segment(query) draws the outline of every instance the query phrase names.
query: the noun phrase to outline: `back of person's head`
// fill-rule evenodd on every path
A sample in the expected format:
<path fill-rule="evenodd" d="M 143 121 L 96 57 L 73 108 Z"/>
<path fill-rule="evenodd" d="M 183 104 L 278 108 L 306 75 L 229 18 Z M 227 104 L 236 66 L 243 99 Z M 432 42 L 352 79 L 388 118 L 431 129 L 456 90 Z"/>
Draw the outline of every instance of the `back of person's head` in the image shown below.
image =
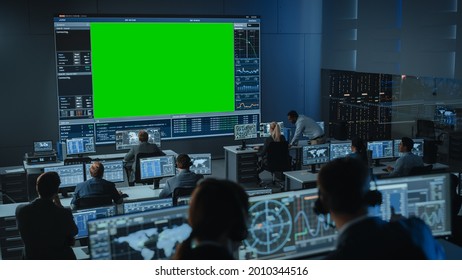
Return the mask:
<path fill-rule="evenodd" d="M 298 118 L 299 115 L 298 114 L 295 110 L 290 110 L 292 111 L 289 111 L 287 115 L 289 116 L 287 117 L 294 118 Z"/>
<path fill-rule="evenodd" d="M 207 178 L 199 182 L 192 195 L 189 207 L 189 215 L 188 219 L 192 230 L 190 237 L 181 244 L 178 249 L 175 258 L 182 259 L 186 257 L 191 249 L 191 243 L 194 238 L 200 242 L 205 241 L 218 241 L 224 237 L 234 242 L 239 242 L 243 240 L 247 237 L 247 223 L 249 203 L 247 194 L 241 186 L 234 182 L 227 180 L 223 180 L 211 178 Z"/>
<path fill-rule="evenodd" d="M 402 137 L 401 141 L 402 145 L 402 146 L 406 147 L 406 149 L 408 152 L 412 151 L 414 144 L 414 142 L 411 138 L 407 137 Z"/>
<path fill-rule="evenodd" d="M 352 142 L 351 146 L 355 147 L 357 150 L 359 152 L 366 149 L 366 146 L 364 142 L 361 138 L 357 137 L 353 137 L 355 138 L 352 138 Z"/>
<path fill-rule="evenodd" d="M 90 173 L 91 177 L 100 178 L 102 178 L 104 174 L 104 166 L 101 162 L 97 161 L 90 166 Z"/>
<path fill-rule="evenodd" d="M 54 195 L 58 193 L 59 186 L 61 182 L 59 175 L 57 172 L 45 172 L 38 177 L 36 183 L 36 189 L 41 198 L 50 198 L 54 196 Z"/>
<path fill-rule="evenodd" d="M 140 130 L 138 133 L 138 137 L 140 142 L 148 142 L 149 138 L 149 136 L 147 132 L 143 130 Z"/>
<path fill-rule="evenodd" d="M 191 158 L 186 154 L 179 154 L 176 159 L 177 167 L 181 169 L 189 169 L 189 168 L 192 164 Z"/>
<path fill-rule="evenodd" d="M 279 124 L 275 122 L 271 122 L 270 125 L 270 129 L 271 135 L 274 141 L 279 142 L 281 141 L 281 130 Z"/>
<path fill-rule="evenodd" d="M 369 171 L 366 165 L 360 159 L 349 157 L 338 158 L 330 162 L 322 167 L 318 175 L 318 181 L 320 200 L 322 206 L 326 212 L 332 211 L 338 213 L 351 214 L 355 214 L 364 209 L 369 204 L 367 196 L 369 192 Z"/>

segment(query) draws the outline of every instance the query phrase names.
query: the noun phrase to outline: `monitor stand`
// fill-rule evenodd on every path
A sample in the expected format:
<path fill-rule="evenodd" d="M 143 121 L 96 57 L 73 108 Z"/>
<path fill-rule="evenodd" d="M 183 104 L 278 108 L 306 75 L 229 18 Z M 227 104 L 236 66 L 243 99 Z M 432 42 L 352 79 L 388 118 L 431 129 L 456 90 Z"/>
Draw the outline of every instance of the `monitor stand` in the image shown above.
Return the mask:
<path fill-rule="evenodd" d="M 310 172 L 314 174 L 318 172 L 316 169 L 316 164 L 311 164 L 311 170 L 308 170 L 308 172 Z"/>
<path fill-rule="evenodd" d="M 247 147 L 246 144 L 245 140 L 242 140 L 242 142 L 241 146 L 236 149 L 237 150 L 246 150 Z"/>

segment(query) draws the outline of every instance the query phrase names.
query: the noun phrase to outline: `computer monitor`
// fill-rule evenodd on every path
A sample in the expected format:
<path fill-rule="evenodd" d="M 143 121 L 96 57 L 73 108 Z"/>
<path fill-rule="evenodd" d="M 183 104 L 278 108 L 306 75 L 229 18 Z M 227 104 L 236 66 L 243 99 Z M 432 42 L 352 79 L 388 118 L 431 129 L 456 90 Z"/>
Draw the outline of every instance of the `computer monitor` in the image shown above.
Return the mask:
<path fill-rule="evenodd" d="M 343 141 L 341 142 L 331 142 L 330 145 L 330 160 L 332 160 L 338 158 L 345 157 L 352 153 L 351 148 L 352 142 L 350 141 Z"/>
<path fill-rule="evenodd" d="M 380 141 L 371 141 L 367 142 L 367 149 L 372 151 L 372 159 L 375 160 L 375 164 L 376 166 L 380 166 L 379 160 L 382 159 L 389 159 L 393 158 L 393 140 L 382 140 Z"/>
<path fill-rule="evenodd" d="M 123 150 L 128 149 L 139 144 L 138 132 L 141 130 L 145 130 L 147 132 L 149 137 L 148 142 L 151 143 L 155 143 L 159 147 L 161 147 L 161 132 L 159 128 L 148 128 L 144 129 L 121 130 L 116 131 L 115 139 L 116 150 Z"/>
<path fill-rule="evenodd" d="M 77 239 L 85 238 L 88 237 L 88 232 L 87 223 L 89 220 L 93 220 L 101 218 L 111 217 L 116 215 L 116 205 L 100 207 L 90 209 L 80 210 L 73 212 L 74 221 L 78 228 L 78 234 L 74 237 Z"/>
<path fill-rule="evenodd" d="M 324 121 L 317 121 L 316 123 L 320 126 L 323 132 L 325 132 L 325 125 Z"/>
<path fill-rule="evenodd" d="M 145 199 L 127 202 L 124 202 L 123 206 L 124 210 L 124 214 L 128 214 L 148 211 L 161 209 L 171 207 L 173 206 L 172 199 L 173 198 L 165 198 L 161 199 Z"/>
<path fill-rule="evenodd" d="M 330 149 L 329 144 L 319 144 L 317 145 L 311 145 L 303 146 L 302 149 L 302 163 L 304 166 L 311 165 L 311 172 L 315 172 L 316 168 L 315 167 L 316 164 L 319 164 L 329 162 L 329 155 Z"/>
<path fill-rule="evenodd" d="M 329 215 L 323 216 L 317 216 L 314 212 L 313 208 L 318 197 L 318 189 L 307 189 L 305 190 L 278 193 L 269 195 L 250 197 L 249 220 L 248 237 L 242 243 L 239 249 L 239 259 L 291 259 L 305 257 L 327 252 L 334 249 L 337 236 L 336 230 L 332 227 L 332 223 Z"/>
<path fill-rule="evenodd" d="M 430 228 L 434 236 L 446 236 L 451 234 L 451 197 L 450 179 L 449 174 L 432 174 L 418 176 L 383 179 L 376 182 L 377 188 L 382 194 L 382 205 L 370 208 L 370 214 L 380 217 L 385 220 L 389 220 L 391 216 L 391 207 L 393 207 L 396 214 L 400 214 L 406 217 L 416 216 L 425 221 Z M 375 188 L 373 181 L 370 188 Z"/>
<path fill-rule="evenodd" d="M 66 139 L 66 152 L 68 156 L 71 155 L 78 155 L 90 153 L 94 153 L 96 152 L 95 147 L 95 145 L 93 137 L 80 137 L 78 138 Z"/>
<path fill-rule="evenodd" d="M 413 139 L 414 143 L 414 145 L 412 151 L 413 154 L 423 157 L 424 155 L 424 139 Z M 399 157 L 403 154 L 399 152 L 399 145 L 401 141 L 401 139 L 395 139 L 394 142 L 394 157 Z"/>
<path fill-rule="evenodd" d="M 140 159 L 140 179 L 142 180 L 165 177 L 174 176 L 176 173 L 175 163 L 175 159 L 173 155 L 166 155 L 164 156 L 152 157 Z"/>
<path fill-rule="evenodd" d="M 49 172 L 53 171 L 58 173 L 60 177 L 61 183 L 59 187 L 59 190 L 63 195 L 67 195 L 67 192 L 74 190 L 77 184 L 85 181 L 84 174 L 84 169 L 83 164 L 78 164 L 74 165 L 68 165 L 52 167 L 48 167 L 44 168 L 44 172 Z"/>
<path fill-rule="evenodd" d="M 263 195 L 267 195 L 272 194 L 272 189 L 270 188 L 256 188 L 254 189 L 245 189 L 246 192 L 249 197 Z"/>
<path fill-rule="evenodd" d="M 195 173 L 198 174 L 208 175 L 212 174 L 212 161 L 211 154 L 209 153 L 203 153 L 201 154 L 188 154 L 191 159 L 192 165 L 190 166 L 190 170 Z"/>
<path fill-rule="evenodd" d="M 88 222 L 89 237 L 89 248 L 91 259 L 113 259 L 136 260 L 169 259 L 174 255 L 177 244 L 182 242 L 190 236 L 191 229 L 187 221 L 188 206 L 181 206 L 152 211 L 142 212 L 102 219 L 94 220 Z"/>
<path fill-rule="evenodd" d="M 242 150 L 246 149 L 246 144 L 245 140 L 257 138 L 257 127 L 256 123 L 253 123 L 249 124 L 245 124 L 235 125 L 234 128 L 234 139 L 237 140 L 242 140 L 242 144 L 240 148 Z"/>
<path fill-rule="evenodd" d="M 34 141 L 34 153 L 39 153 L 52 152 L 53 150 L 53 143 L 51 140 L 48 140 L 44 141 Z"/>
<path fill-rule="evenodd" d="M 104 167 L 104 170 L 103 179 L 116 183 L 119 182 L 124 182 L 124 170 L 123 161 L 121 160 L 114 160 L 112 161 L 101 161 Z M 91 178 L 90 171 L 90 167 L 93 163 L 87 163 L 85 164 L 85 168 L 86 180 L 87 180 Z"/>
<path fill-rule="evenodd" d="M 265 138 L 270 136 L 270 124 L 272 123 L 266 122 L 262 123 L 260 123 L 260 129 L 259 131 L 260 137 L 265 137 Z M 281 135 L 284 135 L 284 123 L 282 122 L 277 122 L 277 123 L 279 126 L 281 131 Z"/>

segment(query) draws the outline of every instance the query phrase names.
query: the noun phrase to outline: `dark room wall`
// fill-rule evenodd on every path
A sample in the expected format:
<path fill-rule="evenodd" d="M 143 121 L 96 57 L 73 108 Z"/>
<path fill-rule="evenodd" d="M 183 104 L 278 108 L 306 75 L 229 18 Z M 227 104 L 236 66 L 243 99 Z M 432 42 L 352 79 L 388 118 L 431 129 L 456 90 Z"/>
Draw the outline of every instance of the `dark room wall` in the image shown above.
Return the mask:
<path fill-rule="evenodd" d="M 75 0 L 69 1 L 47 0 L 40 1 L 24 0 L 2 0 L 0 4 L 0 60 L 3 64 L 0 68 L 0 106 L 2 138 L 0 136 L 0 166 L 20 165 L 25 152 L 32 152 L 32 141 L 50 139 L 56 142 L 58 138 L 58 130 L 53 29 L 53 15 L 57 13 L 128 14 L 169 14 L 260 15 L 262 19 L 261 49 L 262 53 L 262 121 L 279 120 L 286 120 L 287 110 L 294 109 L 318 119 L 321 114 L 320 103 L 320 84 L 322 13 L 322 0 L 158 0 L 154 1 L 140 0 L 129 1 L 117 0 Z M 163 142 L 163 148 L 172 149 L 178 152 L 211 152 L 216 157 L 223 157 L 223 145 L 236 144 L 231 136 Z M 97 153 L 114 153 L 114 146 L 97 146 Z"/>

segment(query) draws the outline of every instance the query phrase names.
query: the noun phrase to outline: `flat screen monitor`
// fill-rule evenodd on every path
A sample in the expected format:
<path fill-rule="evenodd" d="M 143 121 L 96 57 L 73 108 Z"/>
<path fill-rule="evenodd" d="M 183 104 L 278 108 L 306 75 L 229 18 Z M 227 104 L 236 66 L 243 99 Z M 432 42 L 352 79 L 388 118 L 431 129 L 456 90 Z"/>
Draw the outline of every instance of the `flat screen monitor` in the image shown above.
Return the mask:
<path fill-rule="evenodd" d="M 67 155 L 78 155 L 83 154 L 94 153 L 96 152 L 95 147 L 95 145 L 93 137 L 80 137 L 78 138 L 66 139 L 66 151 Z"/>
<path fill-rule="evenodd" d="M 330 160 L 332 160 L 338 158 L 345 157 L 352 153 L 351 148 L 352 141 L 346 141 L 344 142 L 331 142 L 330 145 Z"/>
<path fill-rule="evenodd" d="M 139 145 L 138 133 L 141 129 L 131 129 L 133 130 L 118 130 L 115 134 L 115 138 L 116 150 L 123 150 L 130 149 L 131 147 Z M 160 129 L 156 128 L 147 128 L 142 130 L 146 131 L 149 137 L 148 142 L 151 143 L 155 143 L 159 147 L 161 147 L 161 134 Z"/>
<path fill-rule="evenodd" d="M 390 178 L 376 181 L 377 188 L 382 194 L 383 203 L 379 206 L 370 208 L 370 214 L 380 217 L 385 220 L 389 220 L 391 216 L 391 207 L 393 207 L 396 214 L 400 214 L 406 217 L 416 216 L 422 219 L 430 228 L 434 236 L 446 236 L 451 234 L 451 200 L 450 193 L 451 191 L 449 174 L 433 174 L 429 175 L 425 175 L 409 177 Z"/>
<path fill-rule="evenodd" d="M 44 172 L 49 172 L 53 171 L 58 173 L 60 177 L 61 183 L 59 187 L 60 188 L 75 187 L 77 184 L 85 181 L 83 164 L 77 164 L 75 165 L 68 165 L 52 167 L 48 167 L 44 168 Z"/>
<path fill-rule="evenodd" d="M 190 165 L 190 170 L 197 174 L 209 175 L 212 174 L 212 161 L 211 154 L 209 153 L 203 153 L 201 154 L 188 154 L 191 159 L 192 163 L 191 167 Z"/>
<path fill-rule="evenodd" d="M 181 206 L 151 211 L 141 212 L 137 213 L 94 220 L 88 222 L 89 238 L 89 248 L 91 259 L 149 260 L 162 259 L 170 259 L 174 255 L 177 244 L 183 242 L 191 234 L 191 229 L 187 221 L 188 206 Z"/>
<path fill-rule="evenodd" d="M 372 159 L 376 160 L 377 159 L 382 159 L 393 158 L 393 140 L 384 140 L 382 141 L 371 141 L 367 142 L 367 149 L 372 151 Z"/>
<path fill-rule="evenodd" d="M 303 165 L 308 165 L 324 163 L 329 162 L 329 156 L 330 148 L 329 144 L 320 144 L 316 145 L 311 145 L 303 146 L 302 149 L 302 157 Z"/>
<path fill-rule="evenodd" d="M 124 182 L 124 176 L 125 172 L 124 170 L 123 161 L 121 160 L 115 160 L 113 161 L 101 161 L 104 167 L 104 170 L 103 179 L 116 183 L 119 182 Z M 86 178 L 87 180 L 91 178 L 90 171 L 90 167 L 92 163 L 86 163 L 85 166 L 85 170 Z"/>
<path fill-rule="evenodd" d="M 239 249 L 239 259 L 291 259 L 305 257 L 330 251 L 335 248 L 335 241 L 337 237 L 337 232 L 331 225 L 330 216 L 317 216 L 314 212 L 313 208 L 318 196 L 318 191 L 315 187 L 315 189 L 278 193 L 269 195 L 250 197 L 248 238 L 242 242 L 242 244 Z"/>
<path fill-rule="evenodd" d="M 171 207 L 173 206 L 172 199 L 173 198 L 165 198 L 163 199 L 146 199 L 134 201 L 126 202 L 124 202 L 123 206 L 124 210 L 124 214 L 128 214 L 148 211 L 161 209 Z"/>
<path fill-rule="evenodd" d="M 52 152 L 53 150 L 53 145 L 51 140 L 46 140 L 48 141 L 34 141 L 34 153 L 39 153 Z"/>
<path fill-rule="evenodd" d="M 234 139 L 237 140 L 241 140 L 242 142 L 241 147 L 238 149 L 245 150 L 246 148 L 246 144 L 245 140 L 258 138 L 257 137 L 257 127 L 256 123 L 250 123 L 252 124 L 247 124 L 235 125 L 234 128 Z"/>
<path fill-rule="evenodd" d="M 140 159 L 140 177 L 142 180 L 165 177 L 174 176 L 176 173 L 175 163 L 175 159 L 173 155 L 168 155 L 164 156 L 144 158 Z"/>
<path fill-rule="evenodd" d="M 78 228 L 78 235 L 74 238 L 79 239 L 88 237 L 87 221 L 92 220 L 114 216 L 116 215 L 116 205 L 111 205 L 113 206 L 100 207 L 82 210 L 76 211 L 78 212 L 73 212 L 74 221 Z"/>
<path fill-rule="evenodd" d="M 424 155 L 424 139 L 413 139 L 414 143 L 414 145 L 412 151 L 413 154 L 423 157 Z M 399 157 L 403 154 L 399 152 L 399 145 L 401 141 L 401 139 L 395 139 L 394 142 L 394 157 Z"/>
<path fill-rule="evenodd" d="M 245 189 L 246 192 L 249 197 L 255 196 L 264 195 L 272 194 L 272 189 L 270 188 L 256 188 L 254 189 Z"/>
<path fill-rule="evenodd" d="M 259 131 L 260 137 L 265 137 L 265 138 L 270 136 L 270 124 L 272 124 L 267 122 L 265 123 L 260 123 L 260 129 Z M 281 135 L 284 135 L 284 123 L 282 122 L 277 122 L 277 123 L 279 126 L 281 131 Z"/>
<path fill-rule="evenodd" d="M 143 127 L 157 127 L 161 129 L 162 141 L 232 135 L 234 125 L 259 121 L 261 113 L 261 21 L 259 16 L 247 15 L 232 16 L 218 15 L 161 15 L 59 14 L 54 16 L 55 63 L 57 87 L 57 106 L 60 141 L 70 138 L 93 135 L 97 144 L 115 144 L 115 131 Z"/>

